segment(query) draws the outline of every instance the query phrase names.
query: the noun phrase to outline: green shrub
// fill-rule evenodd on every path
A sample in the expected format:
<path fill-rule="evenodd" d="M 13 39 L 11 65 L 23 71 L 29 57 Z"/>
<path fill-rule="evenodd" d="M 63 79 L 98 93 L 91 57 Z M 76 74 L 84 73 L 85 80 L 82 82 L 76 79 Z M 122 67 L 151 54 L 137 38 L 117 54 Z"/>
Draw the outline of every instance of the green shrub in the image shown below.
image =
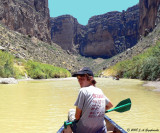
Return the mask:
<path fill-rule="evenodd" d="M 140 73 L 140 78 L 144 80 L 152 80 L 152 81 L 157 79 L 158 77 L 159 79 L 160 73 L 160 58 L 154 57 L 148 57 L 150 58 L 146 58 L 143 63 L 142 70 L 141 75 Z"/>
<path fill-rule="evenodd" d="M 15 77 L 15 71 L 13 66 L 14 62 L 14 57 L 11 55 L 9 53 L 0 51 L 0 76 L 4 78 L 13 77 Z"/>
<path fill-rule="evenodd" d="M 158 41 L 156 46 L 153 46 L 147 50 L 143 53 L 133 57 L 132 59 L 128 60 L 122 61 L 113 66 L 109 68 L 109 71 L 113 71 L 121 77 L 128 78 L 133 78 L 147 80 L 157 80 L 155 79 L 160 78 L 160 41 Z"/>
<path fill-rule="evenodd" d="M 12 77 L 16 78 L 20 78 L 24 76 L 24 73 L 27 73 L 31 78 L 36 79 L 56 78 L 66 77 L 70 77 L 71 75 L 71 73 L 67 70 L 63 68 L 57 67 L 52 66 L 52 65 L 40 63 L 41 62 L 35 62 L 30 60 L 26 62 L 25 60 L 21 59 L 15 59 L 13 55 L 9 54 L 10 53 L 0 51 L 0 77 L 5 78 Z M 20 66 L 19 64 L 20 62 Z"/>
<path fill-rule="evenodd" d="M 36 62 L 29 60 L 26 64 L 26 69 L 28 74 L 31 78 L 38 79 L 56 78 L 67 77 L 71 76 L 71 75 L 69 71 L 63 68 L 57 67 L 52 66 L 52 65 L 40 63 L 41 62 Z"/>

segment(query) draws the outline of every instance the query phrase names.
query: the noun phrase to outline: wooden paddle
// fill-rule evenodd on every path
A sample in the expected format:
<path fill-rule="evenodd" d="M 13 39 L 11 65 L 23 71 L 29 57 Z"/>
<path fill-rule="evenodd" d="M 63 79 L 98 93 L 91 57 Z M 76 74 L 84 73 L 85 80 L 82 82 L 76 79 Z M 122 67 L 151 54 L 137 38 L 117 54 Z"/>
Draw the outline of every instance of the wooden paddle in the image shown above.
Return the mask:
<path fill-rule="evenodd" d="M 118 103 L 118 105 L 114 108 L 106 111 L 105 113 L 107 113 L 112 111 L 121 112 L 119 113 L 125 112 L 130 110 L 131 106 L 131 101 L 129 97 L 128 99 L 126 99 Z M 72 125 L 74 123 L 78 121 L 70 122 L 66 122 L 65 120 L 64 125 L 64 126 L 66 129 L 68 125 Z"/>

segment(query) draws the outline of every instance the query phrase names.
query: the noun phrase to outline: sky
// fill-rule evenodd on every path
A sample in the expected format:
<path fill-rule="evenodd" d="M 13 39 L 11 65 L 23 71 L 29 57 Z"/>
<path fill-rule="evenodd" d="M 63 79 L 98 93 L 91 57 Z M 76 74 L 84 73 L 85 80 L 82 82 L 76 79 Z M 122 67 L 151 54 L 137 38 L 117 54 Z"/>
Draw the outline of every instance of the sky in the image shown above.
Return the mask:
<path fill-rule="evenodd" d="M 59 16 L 68 14 L 73 16 L 73 17 L 77 18 L 78 22 L 83 25 L 86 25 L 88 22 L 89 18 L 93 17 L 91 16 L 99 15 L 112 11 L 118 11 L 127 10 L 128 7 L 131 7 L 139 3 L 139 0 L 48 0 L 49 4 L 50 16 L 53 17 L 57 17 Z"/>

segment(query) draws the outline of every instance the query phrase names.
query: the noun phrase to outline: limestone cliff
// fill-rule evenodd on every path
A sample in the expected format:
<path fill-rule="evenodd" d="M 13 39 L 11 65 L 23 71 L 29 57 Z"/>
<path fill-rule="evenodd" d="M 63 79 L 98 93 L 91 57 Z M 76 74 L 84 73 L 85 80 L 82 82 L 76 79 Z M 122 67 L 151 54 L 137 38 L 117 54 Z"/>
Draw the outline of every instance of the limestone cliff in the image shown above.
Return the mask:
<path fill-rule="evenodd" d="M 75 18 L 69 15 L 60 16 L 56 18 L 53 18 L 50 20 L 51 24 L 51 31 L 52 41 L 58 44 L 64 49 L 69 51 L 73 53 L 79 53 L 84 56 L 98 58 L 96 57 L 108 58 L 114 56 L 114 55 L 123 51 L 133 46 L 137 43 L 139 36 L 138 30 L 139 26 L 139 6 L 137 5 L 130 8 L 126 11 L 120 12 L 114 11 L 116 12 L 111 12 L 101 15 L 95 16 L 91 18 L 90 19 L 87 25 L 85 26 L 80 25 Z"/>
<path fill-rule="evenodd" d="M 139 29 L 140 35 L 145 36 L 154 29 L 157 24 L 160 23 L 160 0 L 140 0 L 140 27 Z"/>
<path fill-rule="evenodd" d="M 0 21 L 0 51 L 7 51 L 13 55 L 17 58 L 28 60 L 33 60 L 49 64 L 56 66 L 65 68 L 72 72 L 76 71 L 85 66 L 89 66 L 89 64 L 94 64 L 94 60 L 92 63 L 88 63 L 88 60 L 83 57 L 79 56 L 77 56 L 67 53 L 67 51 L 63 50 L 61 47 L 54 43 L 49 44 L 38 39 L 34 37 L 28 37 L 28 35 L 24 35 L 22 34 L 9 29 L 3 24 L 2 25 Z"/>
<path fill-rule="evenodd" d="M 87 47 L 91 46 L 95 48 L 94 51 L 98 52 L 100 57 L 110 57 L 116 54 L 126 50 L 126 49 L 131 47 L 135 45 L 137 43 L 139 36 L 138 30 L 139 24 L 139 6 L 137 5 L 130 8 L 126 11 L 120 12 L 115 11 L 113 12 L 109 12 L 105 14 L 92 17 L 89 21 L 87 27 L 87 42 L 86 44 L 82 44 L 82 47 L 84 47 L 84 55 L 90 53 L 89 49 L 88 51 L 85 51 L 86 47 Z M 101 56 L 100 54 L 101 52 Z"/>
<path fill-rule="evenodd" d="M 73 53 L 77 53 L 79 45 L 80 39 L 79 41 L 79 37 L 78 37 L 81 32 L 83 33 L 84 32 L 83 28 L 85 27 L 81 25 L 80 25 L 77 20 L 77 19 L 69 15 L 65 15 L 58 17 L 54 18 L 50 18 L 51 28 L 51 37 L 53 42 L 59 45 L 65 50 L 67 50 Z"/>
<path fill-rule="evenodd" d="M 46 42 L 50 42 L 51 40 L 50 32 L 49 17 L 48 0 L 0 0 L 0 21 L 9 27 L 9 29 L 14 30 L 29 36 L 34 36 L 39 39 Z"/>

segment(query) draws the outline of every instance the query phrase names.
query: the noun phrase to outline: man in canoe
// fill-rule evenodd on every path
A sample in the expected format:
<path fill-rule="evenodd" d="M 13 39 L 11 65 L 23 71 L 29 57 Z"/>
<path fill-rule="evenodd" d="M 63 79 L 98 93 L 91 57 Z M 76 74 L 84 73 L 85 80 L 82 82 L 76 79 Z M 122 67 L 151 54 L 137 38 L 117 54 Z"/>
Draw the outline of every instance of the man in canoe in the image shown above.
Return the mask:
<path fill-rule="evenodd" d="M 76 130 L 74 127 L 72 128 L 73 132 L 80 133 L 107 133 L 107 129 L 106 124 L 104 120 L 105 111 L 109 109 L 113 106 L 109 99 L 103 94 L 102 90 L 96 87 L 95 86 L 96 82 L 94 78 L 93 72 L 87 67 L 85 67 L 73 75 L 77 77 L 77 78 L 81 88 L 79 92 L 78 97 L 74 105 L 76 106 L 76 110 L 75 117 L 78 121 L 76 124 Z"/>

